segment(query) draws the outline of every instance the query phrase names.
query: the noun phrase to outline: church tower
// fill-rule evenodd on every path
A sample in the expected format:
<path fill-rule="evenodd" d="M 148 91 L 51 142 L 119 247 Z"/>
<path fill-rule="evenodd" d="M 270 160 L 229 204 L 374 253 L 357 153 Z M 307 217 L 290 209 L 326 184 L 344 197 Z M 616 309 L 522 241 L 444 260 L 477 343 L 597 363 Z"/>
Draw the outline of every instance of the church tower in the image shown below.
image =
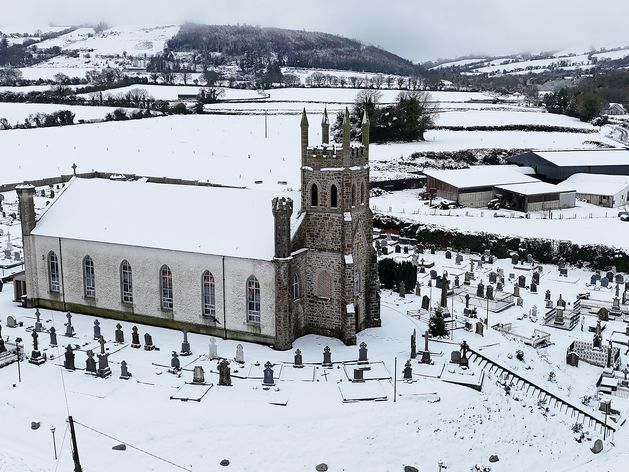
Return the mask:
<path fill-rule="evenodd" d="M 308 146 L 308 120 L 304 109 L 301 122 L 301 148 L 302 152 L 301 183 L 302 210 L 304 217 L 303 245 L 307 250 L 307 272 L 304 322 L 306 331 L 340 338 L 347 344 L 355 344 L 357 332 L 368 327 L 380 326 L 380 313 L 376 253 L 372 244 L 373 216 L 369 206 L 369 122 L 366 113 L 362 121 L 362 144 L 350 145 L 350 113 L 346 107 L 343 120 L 343 135 L 342 144 L 329 142 L 329 123 L 326 109 L 322 122 L 322 146 Z"/>

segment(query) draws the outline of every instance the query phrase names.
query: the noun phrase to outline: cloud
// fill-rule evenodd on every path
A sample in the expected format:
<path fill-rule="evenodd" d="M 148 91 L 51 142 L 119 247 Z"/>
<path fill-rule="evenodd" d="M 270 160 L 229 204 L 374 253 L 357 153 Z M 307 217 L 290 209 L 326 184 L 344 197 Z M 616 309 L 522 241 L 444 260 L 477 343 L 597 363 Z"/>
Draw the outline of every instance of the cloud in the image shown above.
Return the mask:
<path fill-rule="evenodd" d="M 586 48 L 629 42 L 624 22 L 629 14 L 629 3 L 625 0 L 541 0 L 514 1 L 510 0 L 443 0 L 437 1 L 415 0 L 320 0 L 313 2 L 278 0 L 232 0 L 228 1 L 200 0 L 24 0 L 3 6 L 0 22 L 5 30 L 30 25 L 94 23 L 102 20 L 112 24 L 132 24 L 143 25 L 180 23 L 187 21 L 214 24 L 249 24 L 321 31 L 355 38 L 367 43 L 381 46 L 397 54 L 415 61 L 474 54 L 502 54 L 516 52 L 550 50 L 573 47 Z"/>

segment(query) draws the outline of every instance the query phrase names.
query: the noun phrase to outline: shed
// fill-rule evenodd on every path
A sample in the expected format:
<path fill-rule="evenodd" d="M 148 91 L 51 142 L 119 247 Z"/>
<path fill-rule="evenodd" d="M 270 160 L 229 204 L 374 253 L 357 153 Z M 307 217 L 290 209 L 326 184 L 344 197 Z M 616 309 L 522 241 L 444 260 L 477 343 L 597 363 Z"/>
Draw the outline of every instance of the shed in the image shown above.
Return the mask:
<path fill-rule="evenodd" d="M 501 185 L 495 187 L 495 192 L 503 195 L 504 199 L 512 209 L 527 212 L 566 208 L 574 208 L 576 201 L 576 192 L 567 188 L 554 185 L 539 181 L 534 182 L 517 184 Z"/>
<path fill-rule="evenodd" d="M 629 202 L 629 176 L 617 175 L 577 173 L 571 176 L 563 182 L 560 186 L 568 187 L 576 190 L 576 197 L 581 200 L 593 204 L 611 208 L 617 207 L 625 205 Z"/>

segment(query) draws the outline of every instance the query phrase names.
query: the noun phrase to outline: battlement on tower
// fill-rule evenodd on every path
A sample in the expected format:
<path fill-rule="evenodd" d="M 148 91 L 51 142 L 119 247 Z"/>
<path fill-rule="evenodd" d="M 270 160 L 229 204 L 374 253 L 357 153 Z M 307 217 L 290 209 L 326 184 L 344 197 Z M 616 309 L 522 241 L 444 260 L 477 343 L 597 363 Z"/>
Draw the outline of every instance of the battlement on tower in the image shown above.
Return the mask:
<path fill-rule="evenodd" d="M 349 158 L 348 164 L 353 165 L 366 165 L 368 160 L 368 149 L 360 144 L 350 146 L 346 156 L 343 145 L 329 144 L 324 144 L 320 145 L 307 147 L 304 159 L 304 165 L 315 168 L 333 165 L 343 165 L 343 158 Z"/>
<path fill-rule="evenodd" d="M 273 213 L 277 213 L 284 212 L 288 213 L 290 215 L 293 211 L 293 201 L 291 198 L 281 197 L 275 197 L 272 201 L 272 209 Z"/>

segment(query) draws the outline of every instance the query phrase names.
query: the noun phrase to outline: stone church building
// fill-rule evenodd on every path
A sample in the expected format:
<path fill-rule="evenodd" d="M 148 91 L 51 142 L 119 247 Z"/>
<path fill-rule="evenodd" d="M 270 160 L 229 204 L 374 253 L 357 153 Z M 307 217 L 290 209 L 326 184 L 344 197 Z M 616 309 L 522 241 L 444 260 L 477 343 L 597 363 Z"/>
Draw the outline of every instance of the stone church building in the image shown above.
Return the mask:
<path fill-rule="evenodd" d="M 329 143 L 329 123 L 326 112 L 322 122 L 323 145 L 311 147 L 308 142 L 308 120 L 304 109 L 301 122 L 301 192 L 281 192 L 280 196 L 262 190 L 164 184 L 139 181 L 74 178 L 38 219 L 35 214 L 33 186 L 25 185 L 17 187 L 24 245 L 28 307 L 42 307 L 202 333 L 271 345 L 277 349 L 290 349 L 294 339 L 310 332 L 335 337 L 354 345 L 357 331 L 380 325 L 380 304 L 376 254 L 372 244 L 372 213 L 369 206 L 369 124 L 364 119 L 362 144 L 351 145 L 349 116 L 346 110 L 342 143 Z"/>

